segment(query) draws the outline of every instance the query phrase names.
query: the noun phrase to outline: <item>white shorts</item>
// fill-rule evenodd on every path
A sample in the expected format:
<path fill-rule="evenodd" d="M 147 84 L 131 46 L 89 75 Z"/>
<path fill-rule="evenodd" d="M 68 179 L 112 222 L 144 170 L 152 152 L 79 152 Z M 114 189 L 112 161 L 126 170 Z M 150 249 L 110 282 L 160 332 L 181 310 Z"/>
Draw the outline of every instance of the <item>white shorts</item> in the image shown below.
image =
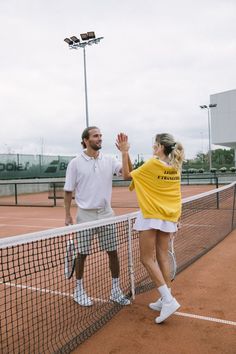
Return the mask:
<path fill-rule="evenodd" d="M 117 241 L 115 224 L 110 224 L 112 225 L 107 225 L 99 227 L 96 227 L 93 231 L 89 230 L 84 230 L 79 233 L 78 242 L 78 252 L 81 254 L 90 254 L 91 250 L 91 244 L 96 235 L 98 238 L 100 250 L 105 251 L 115 251 L 117 248 Z M 110 208 L 88 209 L 84 209 L 78 208 L 77 213 L 76 219 L 77 223 L 82 223 L 91 221 L 100 220 L 106 218 L 113 217 L 115 212 Z"/>
<path fill-rule="evenodd" d="M 143 231 L 147 230 L 154 229 L 169 233 L 172 233 L 177 231 L 177 222 L 165 221 L 165 220 L 150 218 L 144 218 L 141 212 L 140 210 L 133 227 L 135 231 Z"/>

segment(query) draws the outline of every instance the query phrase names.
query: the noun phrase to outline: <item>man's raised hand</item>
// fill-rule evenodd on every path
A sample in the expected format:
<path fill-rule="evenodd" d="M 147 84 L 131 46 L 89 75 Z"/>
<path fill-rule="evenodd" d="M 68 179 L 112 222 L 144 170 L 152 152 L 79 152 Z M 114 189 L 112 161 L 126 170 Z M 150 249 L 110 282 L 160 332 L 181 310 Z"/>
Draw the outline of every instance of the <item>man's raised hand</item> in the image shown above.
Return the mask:
<path fill-rule="evenodd" d="M 127 135 L 123 133 L 119 133 L 117 136 L 116 143 L 116 147 L 122 152 L 128 152 L 130 147 L 130 145 L 128 141 L 128 137 Z"/>

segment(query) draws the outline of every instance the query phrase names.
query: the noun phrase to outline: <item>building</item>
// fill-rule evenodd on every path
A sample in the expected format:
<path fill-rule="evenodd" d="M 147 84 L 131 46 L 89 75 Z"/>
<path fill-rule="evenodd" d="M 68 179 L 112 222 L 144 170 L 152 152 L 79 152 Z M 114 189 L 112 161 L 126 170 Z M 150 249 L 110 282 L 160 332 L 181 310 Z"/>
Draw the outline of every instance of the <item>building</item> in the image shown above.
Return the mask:
<path fill-rule="evenodd" d="M 210 95 L 210 104 L 217 104 L 216 108 L 211 109 L 211 139 L 213 144 L 229 147 L 234 149 L 235 153 L 235 167 L 236 165 L 236 89 L 232 90 Z"/>

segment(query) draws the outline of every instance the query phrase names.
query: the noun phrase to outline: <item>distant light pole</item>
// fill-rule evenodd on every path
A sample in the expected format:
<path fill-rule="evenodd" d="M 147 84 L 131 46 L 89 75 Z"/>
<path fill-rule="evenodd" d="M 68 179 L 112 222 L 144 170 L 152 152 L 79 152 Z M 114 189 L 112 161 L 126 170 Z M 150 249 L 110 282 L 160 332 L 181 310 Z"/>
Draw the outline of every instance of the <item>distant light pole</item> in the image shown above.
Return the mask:
<path fill-rule="evenodd" d="M 203 141 L 203 133 L 201 130 L 200 134 L 201 138 L 201 155 L 202 165 L 204 169 L 204 156 Z"/>
<path fill-rule="evenodd" d="M 89 125 L 88 103 L 87 88 L 87 84 L 86 63 L 86 53 L 85 49 L 87 45 L 99 44 L 98 43 L 105 37 L 100 37 L 96 38 L 95 33 L 96 32 L 86 32 L 88 33 L 84 33 L 80 34 L 80 35 L 82 42 L 75 36 L 73 36 L 69 38 L 65 38 L 64 41 L 69 45 L 69 49 L 74 49 L 83 48 L 84 69 L 84 75 L 85 95 L 85 101 L 86 121 L 86 127 L 90 126 Z"/>
<path fill-rule="evenodd" d="M 210 116 L 210 109 L 213 108 L 214 108 L 218 105 L 216 104 L 210 104 L 208 105 L 200 105 L 200 108 L 203 109 L 207 109 L 208 111 L 208 131 L 209 147 L 208 155 L 209 157 L 209 167 L 211 171 L 212 165 L 212 161 L 211 144 L 211 133 Z"/>

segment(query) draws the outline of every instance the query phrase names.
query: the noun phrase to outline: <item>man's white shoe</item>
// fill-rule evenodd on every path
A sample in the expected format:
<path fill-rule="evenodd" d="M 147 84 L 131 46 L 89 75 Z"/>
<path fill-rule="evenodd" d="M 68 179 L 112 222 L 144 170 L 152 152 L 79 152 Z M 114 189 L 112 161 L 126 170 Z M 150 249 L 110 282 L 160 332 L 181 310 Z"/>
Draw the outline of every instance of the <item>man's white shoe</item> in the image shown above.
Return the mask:
<path fill-rule="evenodd" d="M 155 302 L 153 303 L 149 303 L 149 308 L 156 311 L 161 311 L 163 303 L 162 298 L 160 298 Z"/>
<path fill-rule="evenodd" d="M 92 306 L 93 304 L 93 303 L 92 299 L 88 296 L 84 290 L 78 290 L 76 287 L 74 294 L 73 299 L 74 297 L 74 301 L 78 303 L 79 305 L 84 306 Z"/>
<path fill-rule="evenodd" d="M 119 304 L 124 306 L 129 305 L 130 305 L 131 302 L 130 301 L 122 292 L 120 288 L 116 289 L 112 289 L 110 299 L 111 300 L 118 303 Z"/>
<path fill-rule="evenodd" d="M 163 302 L 162 307 L 160 314 L 160 316 L 155 319 L 155 322 L 159 324 L 160 323 L 161 323 L 174 313 L 176 312 L 176 311 L 180 306 L 180 305 L 176 300 L 174 297 L 171 301 L 172 302 L 167 303 Z"/>

